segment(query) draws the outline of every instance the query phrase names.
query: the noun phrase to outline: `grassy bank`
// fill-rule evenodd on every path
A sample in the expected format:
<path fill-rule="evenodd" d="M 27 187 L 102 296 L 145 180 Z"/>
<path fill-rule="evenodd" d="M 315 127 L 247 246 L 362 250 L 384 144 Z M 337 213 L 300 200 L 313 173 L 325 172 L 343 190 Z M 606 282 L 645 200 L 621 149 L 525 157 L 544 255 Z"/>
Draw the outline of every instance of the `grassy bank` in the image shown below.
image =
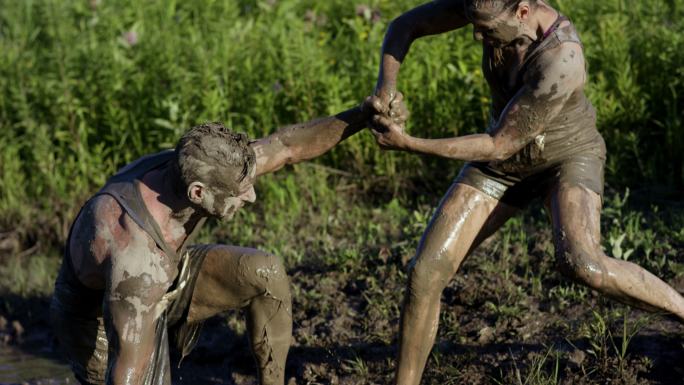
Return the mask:
<path fill-rule="evenodd" d="M 414 1 L 213 0 L 185 1 L 32 0 L 3 2 L 0 12 L 0 290 L 17 298 L 42 298 L 49 295 L 68 227 L 82 204 L 118 167 L 144 154 L 172 146 L 184 130 L 200 122 L 219 120 L 254 137 L 264 136 L 279 126 L 332 114 L 354 106 L 373 90 L 383 34 L 392 18 L 418 4 Z M 362 132 L 316 161 L 287 168 L 257 181 L 258 203 L 241 211 L 233 222 L 209 225 L 200 241 L 232 243 L 264 249 L 282 256 L 293 275 L 298 321 L 334 310 L 337 300 L 358 301 L 349 306 L 368 317 L 351 317 L 360 323 L 349 342 L 393 344 L 398 316 L 397 300 L 405 283 L 404 269 L 433 210 L 460 166 L 458 162 L 380 151 L 369 134 Z M 636 262 L 681 288 L 684 271 L 684 216 L 682 212 L 684 73 L 684 0 L 557 0 L 551 2 L 575 22 L 585 45 L 590 79 L 587 91 L 598 112 L 598 126 L 608 145 L 606 210 L 602 221 L 603 245 L 609 255 Z M 575 334 L 584 340 L 582 350 L 596 353 L 574 375 L 585 369 L 602 376 L 587 379 L 608 382 L 612 368 L 622 370 L 627 361 L 611 347 L 624 307 L 601 307 L 595 315 L 580 304 L 604 305 L 587 290 L 565 282 L 554 271 L 548 222 L 537 205 L 513 220 L 464 267 L 465 276 L 452 284 L 439 340 L 447 342 L 433 354 L 428 383 L 449 383 L 466 362 L 450 352 L 454 345 L 476 343 L 486 324 L 508 335 L 510 341 L 522 339 L 528 331 L 510 331 L 506 319 L 529 322 L 528 313 L 554 319 L 557 336 L 537 335 L 537 346 Z M 402 68 L 399 86 L 413 115 L 407 130 L 418 136 L 437 137 L 477 132 L 485 127 L 489 101 L 487 88 L 479 68 L 480 50 L 468 29 L 417 41 Z M 514 384 L 516 372 L 522 383 L 559 383 L 554 364 L 568 365 L 567 347 L 540 347 L 530 358 L 518 353 L 483 364 L 487 378 Z M 391 372 L 391 351 L 384 364 L 377 366 L 356 350 L 334 364 L 338 374 L 360 379 L 357 383 L 386 382 Z M 298 325 L 295 334 L 298 344 L 327 346 L 332 336 Z M 483 280 L 483 294 L 453 294 L 480 283 L 472 277 Z M 650 185 L 660 186 L 662 201 L 653 201 Z M 559 313 L 578 321 L 562 328 Z M 481 319 L 468 319 L 464 309 L 480 314 Z M 494 367 L 505 360 L 509 365 L 499 373 Z M 11 312 L 10 302 L 2 304 L 1 312 Z M 316 374 L 296 375 L 316 382 Z M 541 302 L 541 312 L 530 304 Z M 324 316 L 319 325 L 332 321 Z"/>
<path fill-rule="evenodd" d="M 185 129 L 200 122 L 220 120 L 257 138 L 279 126 L 341 111 L 355 105 L 372 90 L 382 37 L 390 20 L 417 3 L 412 1 L 327 1 L 195 1 L 191 2 L 77 1 L 8 1 L 0 10 L 0 141 L 4 145 L 0 161 L 0 230 L 16 232 L 22 250 L 40 241 L 42 250 L 60 245 L 79 206 L 117 167 L 143 154 L 171 146 Z M 565 0 L 552 2 L 576 22 L 586 47 L 590 74 L 589 94 L 598 110 L 600 129 L 609 147 L 607 182 L 614 187 L 642 186 L 652 182 L 671 188 L 681 187 L 684 148 L 682 122 L 684 80 L 684 1 Z M 402 70 L 399 88 L 405 92 L 413 116 L 408 129 L 420 136 L 433 137 L 475 132 L 483 129 L 489 100 L 479 66 L 479 51 L 468 29 L 416 42 Z M 357 187 L 369 192 L 380 178 L 383 194 L 403 199 L 413 194 L 440 194 L 460 165 L 451 162 L 379 151 L 368 134 L 358 134 L 316 163 L 360 176 Z M 274 205 L 282 195 L 307 196 L 298 185 L 286 192 L 281 185 L 264 182 L 261 197 Z M 318 196 L 331 191 L 327 186 L 308 182 Z M 288 216 L 299 216 L 299 211 L 282 206 L 279 210 L 291 210 Z M 316 181 L 315 171 L 302 171 Z"/>

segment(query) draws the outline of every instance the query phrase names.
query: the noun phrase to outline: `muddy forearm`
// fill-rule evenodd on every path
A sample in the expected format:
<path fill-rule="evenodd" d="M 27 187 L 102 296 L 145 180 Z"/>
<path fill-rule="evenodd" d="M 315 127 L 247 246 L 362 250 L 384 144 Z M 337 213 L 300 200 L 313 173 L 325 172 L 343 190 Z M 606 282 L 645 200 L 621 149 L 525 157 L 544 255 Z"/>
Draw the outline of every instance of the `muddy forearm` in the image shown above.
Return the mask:
<path fill-rule="evenodd" d="M 154 336 L 154 328 L 147 328 L 147 336 L 142 336 L 141 341 L 133 342 L 121 337 L 131 327 L 122 330 L 117 323 L 119 322 L 113 320 L 108 323 L 109 328 L 120 329 L 108 333 L 108 339 L 111 345 L 108 357 L 109 367 L 107 381 L 107 385 L 133 385 L 141 383 L 146 373 L 149 362 L 149 358 L 154 349 L 154 341 L 149 338 L 149 336 Z"/>
<path fill-rule="evenodd" d="M 109 274 L 103 310 L 107 338 L 110 345 L 108 356 L 109 366 L 107 384 L 115 384 L 130 385 L 141 384 L 147 372 L 156 344 L 155 340 L 157 321 L 168 303 L 164 296 L 168 286 L 167 279 L 159 277 L 160 266 L 143 264 L 143 268 L 137 270 L 132 258 L 158 259 L 158 255 L 151 255 L 143 253 L 131 253 L 123 256 L 115 254 L 112 270 Z M 139 237 L 130 242 L 152 240 L 143 237 Z"/>
<path fill-rule="evenodd" d="M 406 141 L 405 150 L 411 152 L 432 155 L 452 159 L 467 161 L 489 161 L 498 160 L 503 156 L 501 151 L 498 151 L 493 138 L 487 134 L 475 134 L 458 137 L 438 139 L 427 139 L 411 137 L 407 137 Z"/>
<path fill-rule="evenodd" d="M 359 106 L 330 117 L 320 118 L 304 123 L 287 126 L 280 128 L 274 133 L 252 143 L 257 157 L 257 176 L 277 170 L 287 164 L 292 164 L 318 157 L 326 152 L 343 140 L 366 127 L 370 112 L 363 111 Z"/>
<path fill-rule="evenodd" d="M 110 366 L 109 374 L 105 384 L 110 385 L 136 385 L 142 383 L 144 375 L 146 372 L 147 366 L 142 364 L 148 364 L 149 355 L 146 357 L 139 357 L 136 359 L 132 359 L 125 353 L 121 352 L 117 352 Z M 110 354 L 110 358 L 112 358 L 112 354 Z"/>
<path fill-rule="evenodd" d="M 412 24 L 406 22 L 406 17 L 404 16 L 396 19 L 391 23 L 385 36 L 382 48 L 381 59 L 376 87 L 376 94 L 386 93 L 390 94 L 396 90 L 396 82 L 400 67 L 414 39 L 413 36 Z"/>
<path fill-rule="evenodd" d="M 105 326 L 110 347 L 108 356 L 109 366 L 107 384 L 118 385 L 133 385 L 142 383 L 149 364 L 149 359 L 155 349 L 155 319 L 157 315 L 155 311 L 145 311 L 141 309 L 149 299 L 144 296 L 126 295 L 117 293 L 109 298 L 104 307 Z M 151 305 L 149 309 L 154 309 L 156 305 Z"/>
<path fill-rule="evenodd" d="M 400 67 L 412 44 L 415 40 L 424 36 L 439 34 L 465 26 L 468 22 L 463 14 L 463 0 L 435 0 L 419 6 L 412 9 L 392 21 L 386 33 L 382 49 L 381 61 L 376 89 L 376 95 L 389 95 L 396 90 L 396 81 Z"/>

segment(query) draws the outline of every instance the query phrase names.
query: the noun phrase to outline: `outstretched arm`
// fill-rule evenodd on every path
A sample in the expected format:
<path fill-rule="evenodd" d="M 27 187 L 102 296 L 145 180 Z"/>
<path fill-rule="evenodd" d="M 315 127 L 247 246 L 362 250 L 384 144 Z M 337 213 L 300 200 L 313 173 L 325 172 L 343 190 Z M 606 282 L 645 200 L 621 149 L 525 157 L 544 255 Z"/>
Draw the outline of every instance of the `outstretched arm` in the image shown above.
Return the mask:
<path fill-rule="evenodd" d="M 396 81 L 400 67 L 413 41 L 421 37 L 445 32 L 465 26 L 468 22 L 464 14 L 464 0 L 436 0 L 417 7 L 403 14 L 391 22 L 385 37 L 382 49 L 381 63 L 375 93 L 382 100 L 384 108 L 381 112 L 386 113 L 389 108 L 389 104 L 395 96 L 396 90 Z"/>
<path fill-rule="evenodd" d="M 491 133 L 468 135 L 460 137 L 439 139 L 425 139 L 412 137 L 404 133 L 401 126 L 390 122 L 386 117 L 376 115 L 373 119 L 377 125 L 386 128 L 384 132 L 373 131 L 379 144 L 383 147 L 468 161 L 498 161 L 505 160 L 519 151 L 544 131 L 546 124 L 555 117 L 572 94 L 583 87 L 585 79 L 584 61 L 580 46 L 573 43 L 565 43 L 556 50 L 548 52 L 538 59 L 536 70 L 529 74 L 525 84 L 509 103 L 503 112 L 496 126 Z"/>
<path fill-rule="evenodd" d="M 279 128 L 275 133 L 251 143 L 256 155 L 256 175 L 260 175 L 278 170 L 287 164 L 292 164 L 311 159 L 323 154 L 343 140 L 364 128 L 371 114 L 360 107 L 356 107 L 333 116 L 317 119 L 307 122 Z"/>

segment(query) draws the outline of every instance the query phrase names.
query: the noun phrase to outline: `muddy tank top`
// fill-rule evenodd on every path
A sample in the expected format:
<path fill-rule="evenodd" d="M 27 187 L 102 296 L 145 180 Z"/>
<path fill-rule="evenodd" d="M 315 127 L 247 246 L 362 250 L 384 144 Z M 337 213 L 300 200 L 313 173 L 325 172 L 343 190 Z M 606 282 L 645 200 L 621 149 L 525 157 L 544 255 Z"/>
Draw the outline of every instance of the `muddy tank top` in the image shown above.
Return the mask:
<path fill-rule="evenodd" d="M 159 226 L 145 206 L 139 187 L 140 181 L 146 173 L 165 166 L 176 158 L 174 150 L 168 150 L 143 157 L 125 166 L 109 179 L 103 188 L 96 193 L 84 206 L 88 205 L 96 196 L 108 195 L 114 198 L 130 218 L 146 232 L 163 252 L 173 260 L 179 261 L 178 276 L 164 297 L 169 304 L 165 311 L 161 314 L 155 325 L 155 348 L 149 360 L 150 364 L 144 378 L 143 385 L 167 385 L 171 383 L 168 326 L 177 322 L 184 315 L 190 300 L 184 289 L 190 281 L 194 281 L 198 271 L 197 263 L 190 262 L 190 254 L 186 252 L 186 246 L 197 233 L 204 223 L 205 219 L 199 221 L 178 250 L 173 249 L 165 241 Z M 67 314 L 77 314 L 81 316 L 101 316 L 101 305 L 105 291 L 91 289 L 82 284 L 75 273 L 68 250 L 71 236 L 70 230 L 63 264 L 55 285 L 55 291 L 52 307 L 56 304 Z M 93 313 L 93 308 L 98 310 Z"/>
<path fill-rule="evenodd" d="M 150 236 L 164 253 L 175 260 L 180 261 L 188 241 L 193 237 L 204 222 L 202 219 L 185 240 L 179 249 L 175 250 L 166 243 L 159 227 L 145 205 L 139 189 L 140 180 L 146 173 L 163 166 L 175 159 L 175 150 L 168 150 L 143 157 L 125 166 L 109 179 L 103 188 L 93 196 L 110 195 L 119 203 L 126 213 L 137 224 Z"/>
<path fill-rule="evenodd" d="M 582 89 L 575 91 L 565 103 L 558 115 L 547 124 L 545 130 L 521 150 L 506 161 L 490 162 L 488 166 L 501 172 L 524 176 L 544 170 L 577 154 L 590 154 L 605 159 L 605 143 L 596 128 L 596 112 Z M 560 15 L 540 41 L 534 42 L 529 46 L 525 58 L 520 63 L 516 52 L 509 52 L 498 58 L 493 47 L 486 44 L 483 45 L 483 72 L 490 88 L 492 98 L 490 116 L 490 122 L 487 132 L 491 133 L 507 105 L 524 84 L 524 79 L 528 70 L 535 67 L 536 62 L 545 51 L 553 49 L 566 42 L 582 44 L 573 24 L 561 26 L 564 21 L 569 21 L 566 17 Z"/>

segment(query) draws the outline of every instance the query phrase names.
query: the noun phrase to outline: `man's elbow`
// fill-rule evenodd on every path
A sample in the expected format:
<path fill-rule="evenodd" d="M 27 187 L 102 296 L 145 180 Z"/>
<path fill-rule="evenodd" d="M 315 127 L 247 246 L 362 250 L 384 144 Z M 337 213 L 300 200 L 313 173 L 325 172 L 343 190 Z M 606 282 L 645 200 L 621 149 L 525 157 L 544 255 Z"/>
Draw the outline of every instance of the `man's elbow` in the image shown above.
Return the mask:
<path fill-rule="evenodd" d="M 512 146 L 508 143 L 502 142 L 504 141 L 493 139 L 492 144 L 490 155 L 490 160 L 499 162 L 504 161 L 513 156 L 518 150 Z"/>
<path fill-rule="evenodd" d="M 492 156 L 492 160 L 495 161 L 499 162 L 504 161 L 508 159 L 516 153 L 514 152 L 509 150 L 505 150 L 504 149 L 500 150 L 495 150 Z"/>
<path fill-rule="evenodd" d="M 289 165 L 298 163 L 307 160 L 301 148 L 286 147 L 282 151 L 281 158 L 284 159 L 283 165 Z"/>
<path fill-rule="evenodd" d="M 387 36 L 392 36 L 393 40 L 401 40 L 411 42 L 414 40 L 415 32 L 415 23 L 410 22 L 410 18 L 405 14 L 399 16 L 393 20 L 389 25 L 387 32 Z"/>
<path fill-rule="evenodd" d="M 406 29 L 407 24 L 405 21 L 405 17 L 401 17 L 404 15 L 400 15 L 391 21 L 388 26 L 388 31 L 391 32 L 396 33 Z"/>

